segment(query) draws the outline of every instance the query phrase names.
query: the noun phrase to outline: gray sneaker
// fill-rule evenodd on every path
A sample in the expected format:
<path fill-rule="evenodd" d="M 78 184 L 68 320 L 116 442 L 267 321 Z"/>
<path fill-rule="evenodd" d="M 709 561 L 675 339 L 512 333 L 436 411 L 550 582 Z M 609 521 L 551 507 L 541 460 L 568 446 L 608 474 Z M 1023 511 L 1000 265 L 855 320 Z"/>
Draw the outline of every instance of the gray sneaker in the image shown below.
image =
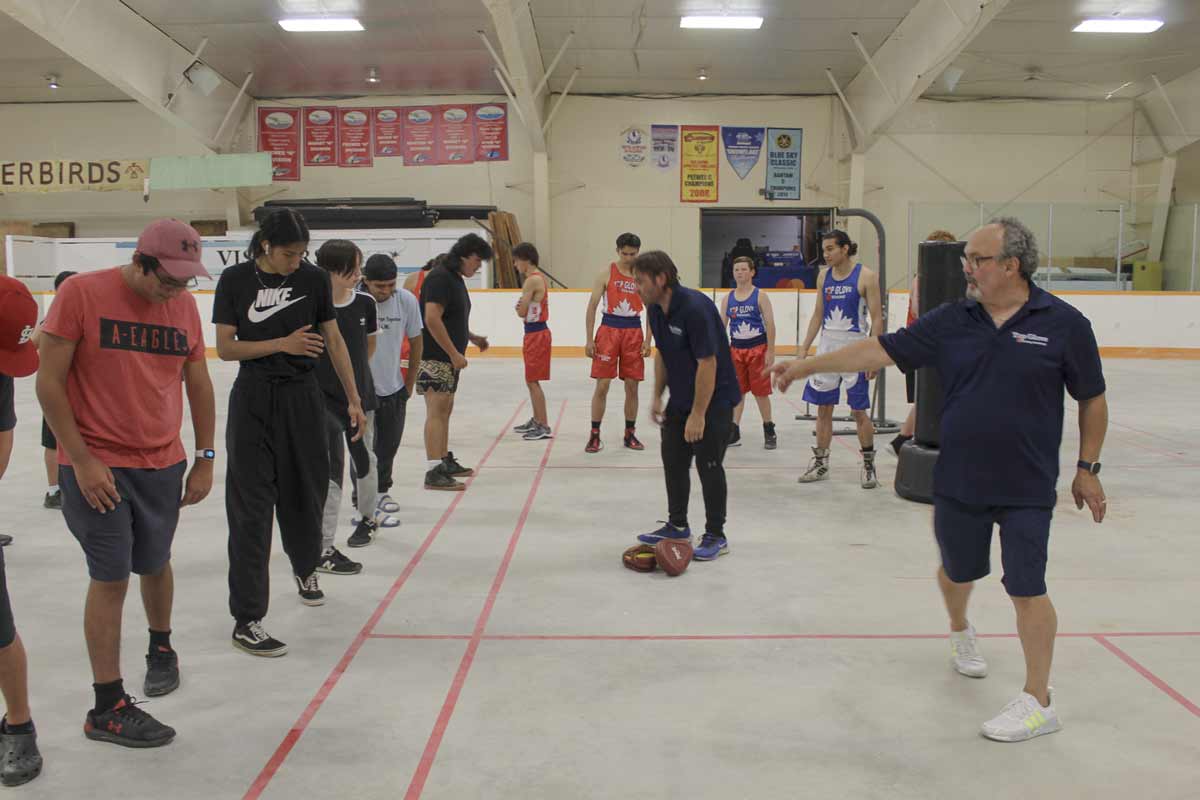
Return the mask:
<path fill-rule="evenodd" d="M 531 417 L 528 421 L 513 428 L 513 432 L 524 434 L 539 426 L 535 419 Z"/>
<path fill-rule="evenodd" d="M 544 426 L 540 424 L 535 424 L 535 427 L 527 431 L 522 437 L 524 441 L 533 441 L 553 438 L 552 429 L 548 426 Z"/>

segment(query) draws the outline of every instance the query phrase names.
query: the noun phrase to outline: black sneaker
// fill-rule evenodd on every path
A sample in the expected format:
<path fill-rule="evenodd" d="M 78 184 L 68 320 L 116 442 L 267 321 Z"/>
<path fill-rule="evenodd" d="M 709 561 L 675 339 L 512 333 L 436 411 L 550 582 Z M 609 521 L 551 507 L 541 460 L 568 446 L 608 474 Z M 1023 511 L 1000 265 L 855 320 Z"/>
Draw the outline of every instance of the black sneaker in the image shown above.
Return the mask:
<path fill-rule="evenodd" d="M 235 647 L 252 655 L 264 657 L 278 657 L 287 654 L 287 645 L 269 635 L 262 626 L 260 621 L 252 621 L 247 623 L 236 625 L 232 635 L 232 642 Z"/>
<path fill-rule="evenodd" d="M 171 649 L 165 649 L 158 647 L 146 655 L 147 670 L 144 685 L 145 695 L 152 697 L 166 696 L 180 686 L 180 676 L 177 653 Z"/>
<path fill-rule="evenodd" d="M 764 449 L 769 450 L 773 450 L 777 449 L 778 443 L 776 431 L 773 425 L 769 428 L 764 428 Z"/>
<path fill-rule="evenodd" d="M 443 459 L 446 474 L 453 478 L 466 477 L 471 477 L 475 475 L 475 471 L 460 464 L 454 456 L 452 452 L 448 452 Z"/>
<path fill-rule="evenodd" d="M 320 590 L 316 571 L 305 578 L 294 576 L 298 588 L 298 592 L 301 602 L 308 606 L 319 606 L 323 605 L 325 601 L 325 597 L 322 591 Z"/>
<path fill-rule="evenodd" d="M 162 746 L 170 743 L 177 734 L 174 729 L 159 722 L 149 714 L 139 708 L 136 699 L 126 695 L 110 710 L 97 714 L 89 709 L 85 719 L 84 732 L 86 737 L 93 740 L 108 742 L 131 748 L 149 748 Z"/>
<path fill-rule="evenodd" d="M 337 575 L 352 575 L 360 573 L 363 567 L 361 563 L 350 560 L 335 547 L 324 551 L 317 567 L 318 572 Z"/>
<path fill-rule="evenodd" d="M 50 492 L 46 493 L 43 503 L 43 507 L 47 509 L 62 510 L 62 498 L 61 491 L 57 492 Z"/>
<path fill-rule="evenodd" d="M 351 548 L 364 547 L 372 543 L 378 529 L 377 524 L 371 519 L 363 517 L 358 523 L 355 530 L 348 539 L 347 543 Z"/>
<path fill-rule="evenodd" d="M 466 488 L 464 483 L 456 480 L 448 474 L 445 469 L 445 463 L 427 471 L 425 475 L 424 488 L 428 490 L 449 491 L 462 491 Z"/>
<path fill-rule="evenodd" d="M 727 443 L 727 447 L 732 447 L 741 446 L 740 426 L 736 424 L 731 426 L 729 439 Z"/>
<path fill-rule="evenodd" d="M 40 774 L 44 762 L 37 746 L 36 732 L 21 734 L 0 732 L 0 784 L 11 787 L 17 786 L 30 782 Z"/>

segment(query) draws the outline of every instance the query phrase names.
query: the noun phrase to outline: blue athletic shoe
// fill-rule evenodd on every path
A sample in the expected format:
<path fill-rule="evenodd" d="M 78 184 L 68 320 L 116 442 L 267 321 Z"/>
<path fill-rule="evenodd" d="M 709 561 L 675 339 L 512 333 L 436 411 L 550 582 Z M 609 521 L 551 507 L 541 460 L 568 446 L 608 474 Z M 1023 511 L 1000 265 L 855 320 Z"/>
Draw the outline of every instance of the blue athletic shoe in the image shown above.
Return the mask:
<path fill-rule="evenodd" d="M 702 537 L 700 544 L 694 550 L 693 559 L 700 561 L 709 561 L 714 560 L 720 556 L 729 552 L 728 542 L 724 536 L 708 533 Z"/>
<path fill-rule="evenodd" d="M 659 530 L 637 536 L 638 541 L 649 545 L 653 545 L 664 539 L 679 540 L 691 540 L 690 528 L 686 528 L 680 529 L 669 523 L 665 522 Z"/>

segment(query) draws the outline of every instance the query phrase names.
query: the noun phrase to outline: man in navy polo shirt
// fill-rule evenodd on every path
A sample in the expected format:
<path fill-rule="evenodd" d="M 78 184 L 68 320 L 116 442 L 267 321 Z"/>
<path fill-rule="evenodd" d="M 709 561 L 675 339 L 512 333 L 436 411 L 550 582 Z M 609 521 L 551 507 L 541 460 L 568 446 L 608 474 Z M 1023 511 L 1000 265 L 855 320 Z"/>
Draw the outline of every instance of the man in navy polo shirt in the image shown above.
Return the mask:
<path fill-rule="evenodd" d="M 663 539 L 691 539 L 687 516 L 690 487 L 690 468 L 694 456 L 702 485 L 706 514 L 705 532 L 694 552 L 695 560 L 713 560 L 729 551 L 725 533 L 727 490 L 723 461 L 731 430 L 733 411 L 742 399 L 726 333 L 716 306 L 707 295 L 679 284 L 677 268 L 667 254 L 657 250 L 640 254 L 634 264 L 634 275 L 656 344 L 655 383 L 651 406 L 651 420 L 661 425 L 661 450 L 668 500 L 668 521 L 661 529 L 637 537 L 644 544 L 654 544 Z M 664 413 L 662 394 L 669 388 L 670 393 Z"/>
<path fill-rule="evenodd" d="M 1049 529 L 1056 496 L 1065 389 L 1079 404 L 1080 448 L 1072 492 L 1077 508 L 1088 506 L 1096 523 L 1103 521 L 1106 502 L 1098 474 L 1100 453 L 1107 427 L 1105 385 L 1097 345 L 1089 322 L 1078 310 L 1030 283 L 1039 261 L 1035 239 L 1027 227 L 1013 218 L 1000 218 L 977 230 L 968 241 L 962 263 L 968 286 L 966 300 L 935 308 L 901 331 L 861 342 L 824 356 L 774 366 L 779 390 L 812 373 L 879 369 L 894 363 L 906 372 L 929 365 L 937 369 L 945 390 L 938 461 L 934 473 L 934 529 L 943 561 L 937 577 L 951 621 L 952 663 L 961 674 L 982 679 L 988 671 L 965 613 L 973 581 L 988 575 L 992 524 L 1000 525 L 1005 588 L 1013 600 L 1026 666 L 1024 691 L 981 729 L 984 736 L 999 741 L 1021 741 L 1061 729 L 1048 683 L 1058 620 L 1044 585 Z"/>

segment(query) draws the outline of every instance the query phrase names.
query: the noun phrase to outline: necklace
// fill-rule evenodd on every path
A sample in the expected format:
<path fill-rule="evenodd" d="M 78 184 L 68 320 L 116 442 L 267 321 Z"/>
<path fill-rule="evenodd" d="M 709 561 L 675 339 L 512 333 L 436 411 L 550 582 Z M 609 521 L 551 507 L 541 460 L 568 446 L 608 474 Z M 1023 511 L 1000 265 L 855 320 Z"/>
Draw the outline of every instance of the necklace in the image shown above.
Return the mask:
<path fill-rule="evenodd" d="M 255 259 L 254 266 L 254 272 L 257 279 L 263 289 L 278 289 L 283 287 L 290 279 L 292 273 L 287 274 L 279 285 L 275 287 L 270 287 L 263 281 L 262 276 L 263 270 L 258 265 Z"/>

